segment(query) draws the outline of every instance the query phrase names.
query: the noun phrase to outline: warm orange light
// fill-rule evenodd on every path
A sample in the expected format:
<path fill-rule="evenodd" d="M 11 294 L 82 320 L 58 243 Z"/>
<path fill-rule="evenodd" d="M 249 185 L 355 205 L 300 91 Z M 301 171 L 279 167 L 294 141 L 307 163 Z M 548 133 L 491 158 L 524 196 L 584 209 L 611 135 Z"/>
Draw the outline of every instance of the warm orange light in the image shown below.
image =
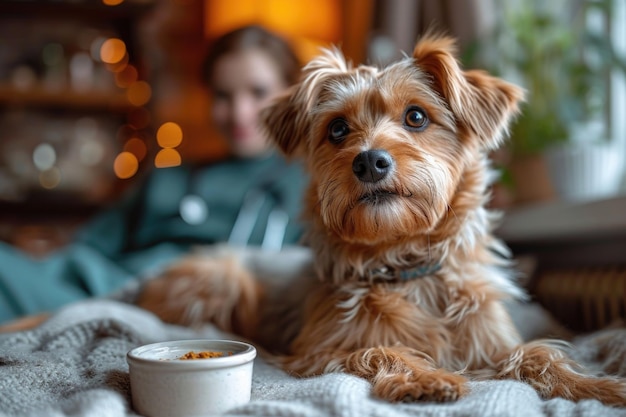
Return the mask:
<path fill-rule="evenodd" d="M 127 151 L 123 151 L 115 157 L 113 168 L 116 176 L 121 179 L 126 179 L 130 178 L 136 174 L 138 170 L 139 162 L 136 156 L 132 153 Z"/>
<path fill-rule="evenodd" d="M 142 161 L 147 154 L 147 147 L 144 141 L 137 137 L 133 137 L 126 142 L 123 147 L 124 151 L 132 153 L 136 157 L 138 161 Z"/>
<path fill-rule="evenodd" d="M 164 168 L 177 166 L 181 165 L 182 159 L 180 155 L 177 150 L 170 148 L 160 149 L 155 158 L 155 167 L 160 168 Z"/>
<path fill-rule="evenodd" d="M 102 43 L 100 50 L 100 57 L 103 62 L 109 64 L 115 64 L 121 61 L 125 56 L 127 52 L 125 43 L 121 39 L 115 38 L 109 38 Z"/>
<path fill-rule="evenodd" d="M 115 63 L 108 63 L 107 62 L 106 67 L 110 72 L 115 73 L 123 72 L 128 65 L 129 63 L 129 57 L 127 53 L 120 59 L 120 60 Z"/>
<path fill-rule="evenodd" d="M 126 93 L 128 99 L 130 103 L 136 106 L 142 106 L 146 104 L 150 100 L 152 92 L 150 86 L 147 82 L 143 81 L 137 81 L 129 86 Z"/>
<path fill-rule="evenodd" d="M 181 127 L 177 124 L 173 122 L 167 122 L 162 124 L 157 131 L 156 136 L 158 144 L 163 148 L 173 148 L 179 145 L 182 141 L 183 137 L 183 133 Z"/>
<path fill-rule="evenodd" d="M 205 34 L 212 39 L 227 31 L 251 22 L 260 24 L 279 33 L 285 34 L 292 42 L 298 54 L 303 61 L 307 61 L 314 55 L 318 55 L 320 47 L 326 47 L 333 43 L 341 42 L 342 30 L 342 0 L 238 0 L 234 8 L 232 0 L 205 0 Z"/>
<path fill-rule="evenodd" d="M 279 31 L 287 33 L 294 36 L 302 36 L 320 41 L 336 41 L 341 36 L 340 7 L 340 3 L 336 0 L 301 0 L 297 1 L 287 0 L 264 0 L 263 13 L 263 18 L 266 25 L 275 28 Z"/>
<path fill-rule="evenodd" d="M 104 5 L 111 6 L 115 6 L 120 4 L 123 3 L 124 0 L 102 0 L 102 2 Z"/>

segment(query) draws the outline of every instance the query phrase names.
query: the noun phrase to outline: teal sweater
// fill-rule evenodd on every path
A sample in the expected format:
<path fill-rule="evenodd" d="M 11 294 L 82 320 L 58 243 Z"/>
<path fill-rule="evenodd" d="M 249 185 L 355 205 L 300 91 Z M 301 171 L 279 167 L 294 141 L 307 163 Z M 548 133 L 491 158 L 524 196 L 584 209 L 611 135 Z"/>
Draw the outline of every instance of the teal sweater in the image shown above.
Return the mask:
<path fill-rule="evenodd" d="M 288 244 L 298 243 L 302 230 L 299 217 L 306 177 L 298 163 L 288 163 L 277 154 L 264 159 L 250 160 L 229 160 L 212 165 L 193 167 L 185 166 L 154 170 L 140 188 L 113 207 L 101 213 L 78 232 L 74 241 L 45 259 L 35 260 L 9 245 L 0 244 L 0 323 L 24 315 L 53 310 L 65 304 L 88 297 L 105 296 L 120 288 L 130 280 L 156 270 L 185 253 L 194 245 L 229 241 L 235 244 L 259 245 L 270 242 Z"/>

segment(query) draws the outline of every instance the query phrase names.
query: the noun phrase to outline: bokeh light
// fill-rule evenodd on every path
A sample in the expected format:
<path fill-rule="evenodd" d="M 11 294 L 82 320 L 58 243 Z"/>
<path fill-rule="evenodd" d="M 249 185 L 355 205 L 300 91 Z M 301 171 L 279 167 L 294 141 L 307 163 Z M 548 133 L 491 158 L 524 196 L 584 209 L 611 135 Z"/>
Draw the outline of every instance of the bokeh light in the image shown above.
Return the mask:
<path fill-rule="evenodd" d="M 114 63 L 107 63 L 106 66 L 107 70 L 115 74 L 119 73 L 124 71 L 125 69 L 129 64 L 130 59 L 128 54 L 125 54 L 118 62 Z"/>
<path fill-rule="evenodd" d="M 105 63 L 110 64 L 114 64 L 118 63 L 124 59 L 127 54 L 126 47 L 125 43 L 121 39 L 115 38 L 109 38 L 103 42 L 100 48 L 100 59 Z"/>
<path fill-rule="evenodd" d="M 105 154 L 105 150 L 104 145 L 100 142 L 96 140 L 90 139 L 92 140 L 83 140 L 80 146 L 79 151 L 79 160 L 83 165 L 88 166 L 96 166 L 103 161 Z"/>
<path fill-rule="evenodd" d="M 163 148 L 172 148 L 176 147 L 182 143 L 183 137 L 183 133 L 181 127 L 177 123 L 173 122 L 166 122 L 161 125 L 157 131 L 156 136 L 158 144 Z"/>
<path fill-rule="evenodd" d="M 52 145 L 45 143 L 40 144 L 34 149 L 32 157 L 33 157 L 33 162 L 36 168 L 41 171 L 45 171 L 49 170 L 53 167 L 56 162 L 57 157 L 56 152 Z"/>
<path fill-rule="evenodd" d="M 129 86 L 126 93 L 127 98 L 132 105 L 137 106 L 142 106 L 146 104 L 150 100 L 152 93 L 151 87 L 147 82 L 143 81 L 137 81 Z"/>
<path fill-rule="evenodd" d="M 122 3 L 123 3 L 124 0 L 102 0 L 102 2 L 104 5 L 111 6 L 116 6 Z"/>
<path fill-rule="evenodd" d="M 124 151 L 117 155 L 114 161 L 113 168 L 116 176 L 121 179 L 127 179 L 133 177 L 137 173 L 139 166 L 139 162 L 136 156 L 132 152 Z"/>
<path fill-rule="evenodd" d="M 46 189 L 54 189 L 60 184 L 61 180 L 61 171 L 57 167 L 53 167 L 49 169 L 41 172 L 40 171 L 39 177 L 39 181 L 41 186 Z"/>
<path fill-rule="evenodd" d="M 139 162 L 143 160 L 147 154 L 147 147 L 144 141 L 137 137 L 133 137 L 126 142 L 123 147 L 124 151 L 129 152 L 136 156 Z"/>
<path fill-rule="evenodd" d="M 118 87 L 122 88 L 126 88 L 128 87 L 138 80 L 138 72 L 136 68 L 132 65 L 125 65 L 121 71 L 115 72 L 115 82 Z"/>
<path fill-rule="evenodd" d="M 182 159 L 178 151 L 174 149 L 170 148 L 165 148 L 160 150 L 157 154 L 155 158 L 155 167 L 160 168 L 164 168 L 178 166 L 182 164 Z"/>

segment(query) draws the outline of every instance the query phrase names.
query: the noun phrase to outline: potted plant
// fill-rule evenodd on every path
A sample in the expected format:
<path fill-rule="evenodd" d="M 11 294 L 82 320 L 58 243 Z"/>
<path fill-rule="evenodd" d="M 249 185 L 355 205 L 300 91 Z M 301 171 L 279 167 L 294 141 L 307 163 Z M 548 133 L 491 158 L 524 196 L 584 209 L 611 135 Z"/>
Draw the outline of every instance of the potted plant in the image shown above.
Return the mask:
<path fill-rule="evenodd" d="M 623 174 L 624 149 L 614 149 L 615 141 L 610 141 L 607 106 L 610 72 L 616 68 L 626 72 L 626 64 L 615 52 L 609 36 L 593 30 L 586 18 L 593 9 L 610 14 L 613 0 L 596 0 L 575 2 L 516 2 L 514 6 L 503 10 L 502 24 L 496 35 L 499 44 L 497 62 L 499 71 L 513 78 L 527 89 L 527 102 L 522 105 L 522 113 L 512 127 L 510 147 L 511 161 L 510 166 L 516 192 L 522 195 L 525 189 L 533 192 L 530 196 L 518 195 L 518 200 L 535 200 L 550 197 L 553 191 L 561 199 L 577 200 L 601 197 L 613 193 L 619 188 Z M 542 170 L 548 173 L 549 183 L 542 185 L 535 177 L 526 189 L 523 183 Z M 577 10 L 568 9 L 563 5 L 575 5 Z M 535 166 L 528 167 L 529 162 Z"/>

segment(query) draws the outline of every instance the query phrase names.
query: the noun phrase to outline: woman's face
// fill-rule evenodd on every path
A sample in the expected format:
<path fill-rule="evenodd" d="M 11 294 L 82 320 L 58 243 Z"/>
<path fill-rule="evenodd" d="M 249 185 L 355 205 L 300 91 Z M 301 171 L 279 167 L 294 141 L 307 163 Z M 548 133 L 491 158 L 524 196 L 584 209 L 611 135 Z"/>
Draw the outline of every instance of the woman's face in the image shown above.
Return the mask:
<path fill-rule="evenodd" d="M 267 105 L 270 99 L 287 87 L 281 76 L 277 65 L 264 51 L 257 49 L 251 49 L 244 51 L 226 54 L 216 61 L 211 82 L 213 94 L 213 106 L 212 111 L 213 119 L 217 127 L 227 140 L 234 155 L 241 157 L 253 157 L 262 154 L 269 148 L 269 144 L 259 128 L 259 113 L 263 106 Z"/>

